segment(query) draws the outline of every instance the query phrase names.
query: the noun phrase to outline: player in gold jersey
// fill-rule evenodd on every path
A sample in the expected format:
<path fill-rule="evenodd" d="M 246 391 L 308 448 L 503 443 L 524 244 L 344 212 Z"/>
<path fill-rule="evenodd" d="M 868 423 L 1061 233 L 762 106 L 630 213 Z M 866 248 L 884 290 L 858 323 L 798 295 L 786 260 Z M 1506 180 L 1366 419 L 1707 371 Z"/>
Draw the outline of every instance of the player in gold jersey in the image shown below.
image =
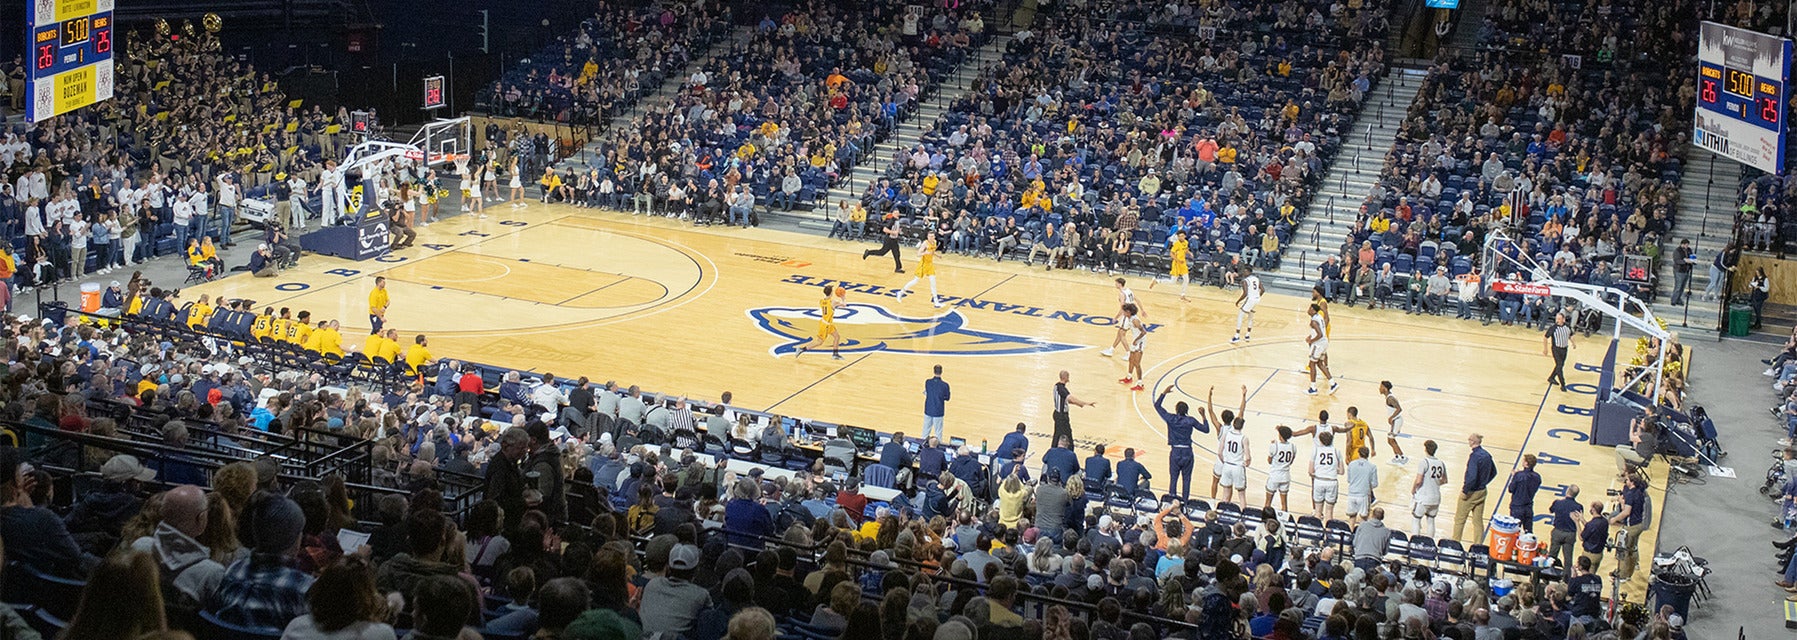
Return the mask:
<path fill-rule="evenodd" d="M 288 335 L 289 327 L 294 321 L 292 318 L 292 312 L 290 308 L 281 308 L 279 314 L 272 322 L 268 338 L 277 341 L 285 341 Z"/>
<path fill-rule="evenodd" d="M 933 261 L 938 252 L 938 245 L 936 233 L 932 230 L 920 246 L 920 256 L 917 271 L 911 280 L 897 291 L 895 298 L 901 302 L 905 296 L 911 293 L 910 289 L 924 278 L 928 278 L 932 297 L 932 304 L 939 309 L 945 305 L 940 299 L 937 289 L 936 268 Z"/>
<path fill-rule="evenodd" d="M 802 355 L 813 346 L 821 346 L 828 340 L 834 359 L 839 360 L 843 359 L 839 352 L 841 337 L 834 321 L 836 311 L 843 303 L 846 297 L 842 289 L 827 284 L 824 288 L 825 297 L 819 302 L 820 310 L 819 328 L 815 337 L 800 348 L 795 354 L 795 358 Z"/>
<path fill-rule="evenodd" d="M 1370 425 L 1359 417 L 1357 407 L 1351 406 L 1346 409 L 1348 417 L 1345 421 L 1348 429 L 1348 447 L 1346 454 L 1348 461 L 1352 462 L 1360 457 L 1359 452 L 1364 447 L 1368 452 L 1370 456 L 1376 456 L 1376 447 L 1370 436 Z"/>
<path fill-rule="evenodd" d="M 271 337 L 275 320 L 274 311 L 273 307 L 265 307 L 264 311 L 254 319 L 251 329 L 251 335 L 257 339 Z"/>
<path fill-rule="evenodd" d="M 187 319 L 187 323 L 190 328 L 199 329 L 205 327 L 210 317 L 214 312 L 214 308 L 210 303 L 210 297 L 202 293 L 198 301 L 190 305 Z"/>
<path fill-rule="evenodd" d="M 1331 300 L 1323 295 L 1321 284 L 1312 289 L 1312 298 L 1311 302 L 1319 308 L 1323 330 L 1323 335 L 1326 340 L 1332 333 L 1332 325 L 1329 307 Z"/>
<path fill-rule="evenodd" d="M 1189 281 L 1189 245 L 1186 234 L 1183 230 L 1176 233 L 1168 248 L 1169 254 L 1169 278 L 1180 285 L 1180 300 L 1189 301 L 1187 296 Z M 1150 290 L 1154 285 L 1154 281 L 1150 282 Z"/>
<path fill-rule="evenodd" d="M 311 315 L 309 311 L 301 310 L 297 316 L 297 320 L 286 325 L 283 340 L 297 346 L 302 346 L 308 343 L 313 329 L 310 323 Z"/>

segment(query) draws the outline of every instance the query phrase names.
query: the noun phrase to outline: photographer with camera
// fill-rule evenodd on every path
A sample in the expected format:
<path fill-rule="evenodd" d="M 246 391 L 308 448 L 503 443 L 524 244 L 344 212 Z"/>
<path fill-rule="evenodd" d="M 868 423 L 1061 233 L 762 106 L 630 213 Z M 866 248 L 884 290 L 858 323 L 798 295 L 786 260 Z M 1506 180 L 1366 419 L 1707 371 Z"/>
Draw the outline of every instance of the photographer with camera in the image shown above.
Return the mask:
<path fill-rule="evenodd" d="M 390 250 L 399 250 L 409 247 L 415 242 L 416 233 L 411 227 L 410 212 L 394 202 L 386 202 L 384 207 L 388 213 L 390 230 Z M 403 198 L 408 189 L 402 185 L 400 192 Z"/>
<path fill-rule="evenodd" d="M 290 268 L 296 265 L 301 251 L 300 245 L 291 238 L 277 218 L 269 218 L 264 221 L 265 227 L 265 238 L 264 242 L 270 249 L 272 257 L 277 268 Z"/>
<path fill-rule="evenodd" d="M 1618 470 L 1620 474 L 1629 475 L 1632 467 L 1638 466 L 1643 468 L 1649 465 L 1660 444 L 1659 425 L 1651 412 L 1637 416 L 1630 422 L 1630 444 L 1615 446 Z"/>

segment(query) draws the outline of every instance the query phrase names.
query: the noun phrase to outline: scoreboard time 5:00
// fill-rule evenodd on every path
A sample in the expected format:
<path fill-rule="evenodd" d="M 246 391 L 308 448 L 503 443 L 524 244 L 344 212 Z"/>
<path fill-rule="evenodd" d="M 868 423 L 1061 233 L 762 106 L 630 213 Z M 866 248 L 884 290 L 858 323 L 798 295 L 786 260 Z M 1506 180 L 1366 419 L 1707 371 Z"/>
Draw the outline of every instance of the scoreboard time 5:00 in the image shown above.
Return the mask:
<path fill-rule="evenodd" d="M 1778 129 L 1782 113 L 1780 102 L 1780 84 L 1774 81 L 1757 77 L 1752 73 L 1702 62 L 1700 66 L 1700 84 L 1697 97 L 1700 103 L 1733 113 L 1743 120 L 1774 130 Z"/>
<path fill-rule="evenodd" d="M 28 48 L 30 55 L 28 67 L 32 98 L 28 103 L 28 118 L 35 122 L 112 98 L 114 35 L 113 0 L 33 0 Z"/>

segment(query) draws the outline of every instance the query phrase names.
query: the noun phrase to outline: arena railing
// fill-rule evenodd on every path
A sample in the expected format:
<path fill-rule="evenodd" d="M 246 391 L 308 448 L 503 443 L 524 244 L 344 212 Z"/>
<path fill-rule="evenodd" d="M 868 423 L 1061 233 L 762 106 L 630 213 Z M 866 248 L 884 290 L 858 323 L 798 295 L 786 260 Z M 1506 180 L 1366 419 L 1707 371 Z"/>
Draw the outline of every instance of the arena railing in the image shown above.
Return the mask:
<path fill-rule="evenodd" d="M 2 421 L 0 425 L 0 444 L 12 444 L 24 450 L 28 460 L 38 467 L 60 475 L 59 482 L 69 487 L 98 478 L 98 465 L 89 463 L 91 451 L 103 452 L 107 458 L 117 454 L 136 456 L 145 466 L 159 471 L 158 477 L 145 484 L 157 492 L 177 485 L 167 481 L 164 471 L 172 465 L 185 465 L 197 471 L 206 481 L 203 487 L 210 488 L 212 474 L 223 465 L 247 460 L 202 450 L 177 448 L 162 444 L 49 428 L 18 421 Z M 442 490 L 444 513 L 460 516 L 481 498 L 481 489 L 478 483 L 470 487 L 468 483 L 472 476 L 440 470 L 437 479 Z M 382 495 L 395 495 L 410 498 L 414 493 L 406 488 L 382 486 L 345 477 L 344 484 L 353 503 L 353 514 L 361 521 L 375 521 L 376 498 Z M 337 472 L 318 473 L 294 461 L 276 457 L 282 464 L 281 480 L 286 483 L 320 482 Z M 27 449 L 22 447 L 27 433 L 44 439 L 46 443 Z M 64 490 L 58 494 L 65 498 L 75 496 L 77 492 Z M 352 458 L 366 456 L 347 454 Z"/>

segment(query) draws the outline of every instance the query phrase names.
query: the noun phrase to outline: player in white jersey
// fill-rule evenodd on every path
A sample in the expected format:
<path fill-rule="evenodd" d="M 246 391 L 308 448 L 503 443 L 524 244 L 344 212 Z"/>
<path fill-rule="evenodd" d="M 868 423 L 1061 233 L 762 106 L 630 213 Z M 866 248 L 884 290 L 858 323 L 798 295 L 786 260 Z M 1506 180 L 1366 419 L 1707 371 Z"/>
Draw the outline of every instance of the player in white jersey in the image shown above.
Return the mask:
<path fill-rule="evenodd" d="M 1247 387 L 1242 385 L 1241 390 L 1242 394 L 1241 403 L 1235 412 L 1226 409 L 1219 415 L 1213 408 L 1214 387 L 1207 393 L 1206 404 L 1206 415 L 1218 431 L 1218 460 L 1213 467 L 1213 478 L 1210 497 L 1215 500 L 1220 485 L 1227 486 L 1223 500 L 1228 503 L 1232 495 L 1231 491 L 1237 489 L 1245 490 L 1245 464 L 1248 458 L 1247 444 L 1241 433 L 1247 397 Z M 1233 460 L 1240 470 L 1238 474 L 1228 479 L 1232 482 L 1223 483 L 1227 458 Z M 1239 439 L 1237 450 L 1232 454 L 1226 452 L 1227 446 L 1225 439 L 1232 430 Z"/>
<path fill-rule="evenodd" d="M 1124 310 L 1125 307 L 1134 306 L 1136 310 L 1135 317 L 1139 320 L 1146 314 L 1137 301 L 1132 290 L 1128 287 L 1124 278 L 1119 277 L 1114 280 L 1118 293 L 1120 311 L 1113 324 L 1118 328 L 1112 345 L 1101 352 L 1102 356 L 1109 357 L 1113 355 L 1115 347 L 1125 342 L 1127 328 L 1126 324 L 1127 314 Z"/>
<path fill-rule="evenodd" d="M 1327 351 L 1328 346 L 1327 325 L 1320 312 L 1320 307 L 1314 303 L 1309 306 L 1309 334 L 1306 339 L 1309 350 L 1308 370 L 1310 383 L 1307 393 L 1314 396 L 1317 392 L 1316 382 L 1319 370 L 1329 384 L 1328 392 L 1333 395 L 1339 386 L 1329 371 Z"/>
<path fill-rule="evenodd" d="M 1219 428 L 1218 447 L 1218 462 L 1213 471 L 1215 480 L 1219 481 L 1223 491 L 1222 502 L 1233 502 L 1237 494 L 1245 499 L 1246 493 L 1246 471 L 1251 455 L 1249 443 L 1243 431 L 1244 420 L 1239 414 L 1227 428 Z"/>
<path fill-rule="evenodd" d="M 1241 270 L 1242 274 L 1240 280 L 1242 291 L 1236 302 L 1238 309 L 1235 335 L 1231 338 L 1231 342 L 1246 341 L 1251 339 L 1255 309 L 1261 299 L 1262 289 L 1260 279 L 1252 271 L 1250 267 L 1244 266 Z"/>
<path fill-rule="evenodd" d="M 1138 316 L 1139 309 L 1134 303 L 1123 305 L 1124 319 L 1123 327 L 1127 337 L 1125 345 L 1128 351 L 1127 376 L 1119 381 L 1123 384 L 1130 387 L 1132 391 L 1142 391 L 1144 387 L 1142 380 L 1144 376 L 1141 363 L 1145 344 L 1147 329 Z"/>
<path fill-rule="evenodd" d="M 1421 462 L 1417 470 L 1418 474 L 1413 484 L 1413 515 L 1416 521 L 1413 535 L 1421 535 L 1433 538 L 1436 532 L 1436 520 L 1442 499 L 1441 487 L 1447 482 L 1447 469 L 1444 463 L 1434 456 L 1438 446 L 1432 439 L 1424 442 L 1425 457 Z"/>
<path fill-rule="evenodd" d="M 1403 407 L 1393 393 L 1393 383 L 1389 381 L 1382 381 L 1379 386 L 1380 392 L 1385 397 L 1385 404 L 1388 411 L 1388 431 L 1387 442 L 1394 453 L 1391 463 L 1400 466 L 1406 464 L 1408 459 L 1397 442 L 1396 438 L 1401 432 L 1403 424 Z"/>
<path fill-rule="evenodd" d="M 1342 471 L 1342 456 L 1333 446 L 1333 432 L 1324 431 L 1316 435 L 1317 442 L 1309 468 L 1313 489 L 1313 515 L 1326 520 L 1333 519 L 1335 508 L 1339 495 L 1339 481 Z"/>
<path fill-rule="evenodd" d="M 1270 510 L 1275 493 L 1279 496 L 1282 511 L 1289 511 L 1288 496 L 1291 478 L 1291 469 L 1297 454 L 1295 446 L 1289 440 L 1294 436 L 1292 431 L 1288 426 L 1281 425 L 1277 427 L 1278 439 L 1270 443 L 1267 459 L 1269 466 L 1263 510 Z"/>

